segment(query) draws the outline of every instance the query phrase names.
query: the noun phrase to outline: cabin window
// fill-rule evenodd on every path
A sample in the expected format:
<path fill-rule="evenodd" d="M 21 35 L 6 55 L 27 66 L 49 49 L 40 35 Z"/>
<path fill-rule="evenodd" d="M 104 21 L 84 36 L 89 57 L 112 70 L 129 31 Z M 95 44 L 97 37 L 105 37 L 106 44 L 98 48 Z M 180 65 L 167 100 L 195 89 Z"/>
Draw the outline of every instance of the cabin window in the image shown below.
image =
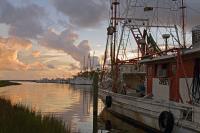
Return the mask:
<path fill-rule="evenodd" d="M 168 76 L 167 73 L 168 64 L 162 64 L 157 66 L 156 76 L 159 77 L 167 77 Z"/>

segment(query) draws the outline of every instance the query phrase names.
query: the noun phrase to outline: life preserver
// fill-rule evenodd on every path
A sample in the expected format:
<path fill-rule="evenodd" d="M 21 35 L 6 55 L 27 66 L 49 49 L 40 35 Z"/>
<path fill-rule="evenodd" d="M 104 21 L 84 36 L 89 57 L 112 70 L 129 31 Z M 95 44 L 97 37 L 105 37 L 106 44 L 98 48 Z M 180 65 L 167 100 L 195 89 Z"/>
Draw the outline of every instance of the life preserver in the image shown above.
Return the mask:
<path fill-rule="evenodd" d="M 167 111 L 163 111 L 159 116 L 159 123 L 160 131 L 164 133 L 171 133 L 173 129 L 174 125 L 174 117 L 172 113 Z"/>
<path fill-rule="evenodd" d="M 105 103 L 107 108 L 110 108 L 112 104 L 112 97 L 110 96 L 106 96 L 106 100 Z"/>

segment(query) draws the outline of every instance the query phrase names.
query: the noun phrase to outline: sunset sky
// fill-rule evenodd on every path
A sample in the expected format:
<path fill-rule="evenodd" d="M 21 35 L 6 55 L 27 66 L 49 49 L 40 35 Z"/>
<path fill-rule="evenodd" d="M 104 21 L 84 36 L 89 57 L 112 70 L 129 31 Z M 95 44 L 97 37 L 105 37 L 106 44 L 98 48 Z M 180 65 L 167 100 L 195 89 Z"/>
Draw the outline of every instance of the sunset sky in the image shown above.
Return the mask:
<path fill-rule="evenodd" d="M 95 50 L 95 56 L 96 56 L 101 57 L 105 48 L 106 38 L 106 27 L 108 26 L 109 8 L 109 0 L 0 0 L 0 79 L 38 79 L 46 77 L 51 78 L 64 77 L 68 77 L 80 71 L 80 69 L 83 63 L 84 55 L 87 59 L 88 52 L 92 56 Z M 200 11 L 198 11 L 200 4 L 200 0 L 187 0 L 189 6 L 188 10 L 192 10 L 187 15 L 189 22 L 188 23 L 192 26 L 200 24 L 199 17 Z M 95 63 L 99 58 L 95 57 Z M 147 2 L 149 0 L 142 0 Z"/>
<path fill-rule="evenodd" d="M 92 56 L 95 50 L 95 56 L 101 56 L 105 46 L 106 30 L 108 19 L 108 9 L 106 1 L 94 0 L 28 0 L 0 0 L 0 79 L 39 79 L 45 77 L 53 78 L 60 77 L 68 77 L 79 71 L 85 55 L 86 55 L 86 59 L 89 52 Z"/>

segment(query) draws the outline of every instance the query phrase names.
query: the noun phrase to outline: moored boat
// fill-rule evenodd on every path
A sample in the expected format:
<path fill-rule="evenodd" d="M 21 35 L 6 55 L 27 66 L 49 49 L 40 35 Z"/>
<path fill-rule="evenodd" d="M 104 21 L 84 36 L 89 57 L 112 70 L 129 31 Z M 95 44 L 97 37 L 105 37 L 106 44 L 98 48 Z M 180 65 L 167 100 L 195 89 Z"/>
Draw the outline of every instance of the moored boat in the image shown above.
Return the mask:
<path fill-rule="evenodd" d="M 145 23 L 146 19 L 130 18 L 129 13 L 130 8 L 137 7 L 143 7 L 133 0 L 127 2 L 128 6 L 126 12 L 125 18 L 119 18 L 116 13 L 120 3 L 118 0 L 113 0 L 111 4 L 112 15 L 111 16 L 111 23 L 108 29 L 108 36 L 106 48 L 106 51 L 108 43 L 111 47 L 111 55 L 110 59 L 111 63 L 110 67 L 103 66 L 103 73 L 101 76 L 99 95 L 108 110 L 130 120 L 131 119 L 146 126 L 165 133 L 185 133 L 200 132 L 200 42 L 199 38 L 200 34 L 198 27 L 193 33 L 193 45 L 186 47 L 185 32 L 183 28 L 183 40 L 182 45 L 179 39 L 176 25 L 174 27 L 177 38 L 171 32 L 162 34 L 161 36 L 164 40 L 165 43 L 161 49 L 153 38 L 151 33 L 147 33 L 147 28 L 153 26 L 148 23 Z M 118 57 L 120 49 L 120 45 L 124 46 L 122 42 L 124 35 L 121 35 L 120 40 L 116 41 L 119 23 L 122 23 L 122 27 L 121 34 L 125 34 L 125 26 L 132 34 L 138 47 L 138 57 L 126 60 Z M 169 41 L 170 37 L 177 41 L 177 45 L 170 48 Z M 144 11 L 149 11 L 153 10 L 153 7 L 144 6 Z M 119 41 L 118 49 L 114 50 L 114 45 Z M 184 4 L 182 0 L 181 8 L 184 13 Z M 145 27 L 142 34 L 140 29 L 141 27 Z M 173 26 L 162 26 L 171 29 Z M 160 24 L 155 27 L 162 27 Z"/>
<path fill-rule="evenodd" d="M 92 85 L 92 79 L 88 77 L 77 76 L 73 76 L 75 77 L 69 79 L 69 83 L 73 85 Z"/>
<path fill-rule="evenodd" d="M 84 72 L 80 73 L 72 78 L 69 79 L 69 84 L 76 85 L 92 85 L 93 82 L 92 77 L 94 72 L 92 71 L 90 72 Z"/>

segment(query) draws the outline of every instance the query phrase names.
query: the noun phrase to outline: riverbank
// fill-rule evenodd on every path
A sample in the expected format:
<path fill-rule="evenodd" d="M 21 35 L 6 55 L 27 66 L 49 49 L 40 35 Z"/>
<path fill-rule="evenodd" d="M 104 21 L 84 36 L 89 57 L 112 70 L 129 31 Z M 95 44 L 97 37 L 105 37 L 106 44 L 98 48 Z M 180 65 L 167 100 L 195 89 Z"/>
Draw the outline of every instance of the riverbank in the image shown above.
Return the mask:
<path fill-rule="evenodd" d="M 19 83 L 17 83 L 9 81 L 4 80 L 0 80 L 0 87 L 3 87 L 13 85 L 22 85 Z"/>
<path fill-rule="evenodd" d="M 10 101 L 2 98 L 0 98 L 0 133 L 67 133 L 64 123 L 51 116 L 44 116 L 43 118 L 41 114 L 36 114 L 36 112 L 28 109 L 29 108 L 24 107 L 21 105 L 12 105 Z"/>

